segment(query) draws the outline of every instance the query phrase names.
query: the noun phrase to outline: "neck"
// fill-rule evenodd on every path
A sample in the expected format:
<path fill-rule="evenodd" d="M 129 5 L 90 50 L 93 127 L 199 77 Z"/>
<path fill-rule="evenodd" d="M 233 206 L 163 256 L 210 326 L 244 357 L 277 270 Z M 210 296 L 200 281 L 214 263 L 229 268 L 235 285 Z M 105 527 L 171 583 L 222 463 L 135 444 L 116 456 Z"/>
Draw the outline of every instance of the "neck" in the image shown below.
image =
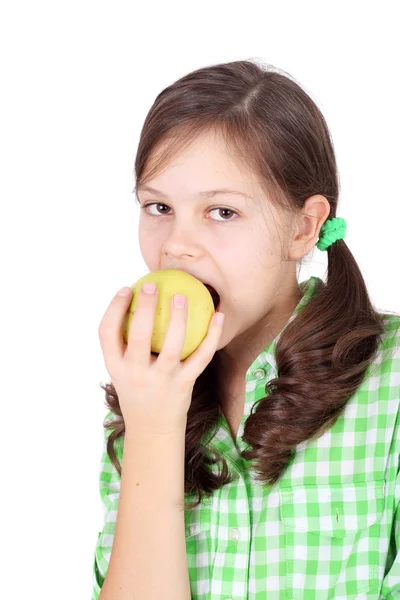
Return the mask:
<path fill-rule="evenodd" d="M 302 296 L 300 288 L 297 283 L 294 292 L 288 298 L 283 306 L 281 300 L 279 305 L 274 307 L 263 317 L 262 321 L 254 325 L 251 330 L 247 331 L 231 341 L 229 344 L 217 352 L 218 356 L 218 365 L 221 377 L 225 376 L 232 382 L 237 382 L 238 385 L 245 380 L 246 373 L 251 365 L 260 353 L 271 343 L 284 327 L 298 304 Z"/>

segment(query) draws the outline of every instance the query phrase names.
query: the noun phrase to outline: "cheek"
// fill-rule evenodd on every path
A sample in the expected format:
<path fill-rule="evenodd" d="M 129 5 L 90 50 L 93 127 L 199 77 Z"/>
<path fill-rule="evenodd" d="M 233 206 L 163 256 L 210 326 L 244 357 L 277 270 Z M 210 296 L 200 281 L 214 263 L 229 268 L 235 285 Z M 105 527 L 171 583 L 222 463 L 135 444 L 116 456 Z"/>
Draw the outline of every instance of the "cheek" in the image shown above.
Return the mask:
<path fill-rule="evenodd" d="M 148 238 L 147 238 L 139 233 L 139 234 L 138 238 L 140 251 L 145 261 L 146 261 L 146 257 L 148 256 L 149 247 Z"/>
<path fill-rule="evenodd" d="M 147 240 L 140 244 L 140 251 L 144 262 L 149 271 L 152 272 L 160 269 L 160 256 L 156 248 L 147 242 L 149 241 Z"/>
<path fill-rule="evenodd" d="M 158 257 L 161 244 L 161 240 L 159 234 L 158 236 L 151 232 L 152 231 L 139 223 L 138 238 L 139 246 L 141 253 L 146 262 L 150 261 L 150 260 L 154 261 L 154 257 Z"/>

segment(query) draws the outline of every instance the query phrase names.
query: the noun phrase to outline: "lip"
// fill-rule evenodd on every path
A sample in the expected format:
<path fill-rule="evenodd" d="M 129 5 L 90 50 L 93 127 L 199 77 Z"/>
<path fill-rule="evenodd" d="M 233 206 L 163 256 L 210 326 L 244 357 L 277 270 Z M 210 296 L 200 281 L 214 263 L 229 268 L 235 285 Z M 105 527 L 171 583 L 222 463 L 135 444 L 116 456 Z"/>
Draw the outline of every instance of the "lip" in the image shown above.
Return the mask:
<path fill-rule="evenodd" d="M 203 281 L 203 280 L 198 278 L 204 285 L 208 285 L 215 289 L 215 290 L 218 294 L 219 296 L 219 292 L 218 290 L 213 283 L 212 283 L 208 281 Z"/>

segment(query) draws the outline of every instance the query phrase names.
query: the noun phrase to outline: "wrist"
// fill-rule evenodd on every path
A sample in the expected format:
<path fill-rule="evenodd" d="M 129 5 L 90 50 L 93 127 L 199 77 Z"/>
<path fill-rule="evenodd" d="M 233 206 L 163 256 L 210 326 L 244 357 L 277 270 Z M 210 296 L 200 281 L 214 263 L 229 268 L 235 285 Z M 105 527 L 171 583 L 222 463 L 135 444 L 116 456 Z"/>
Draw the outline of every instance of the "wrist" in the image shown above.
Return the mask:
<path fill-rule="evenodd" d="M 185 437 L 187 422 L 187 417 L 183 420 L 173 425 L 163 426 L 150 426 L 146 425 L 142 426 L 138 423 L 129 426 L 125 425 L 125 441 L 133 442 L 148 443 L 161 442 L 176 437 Z"/>

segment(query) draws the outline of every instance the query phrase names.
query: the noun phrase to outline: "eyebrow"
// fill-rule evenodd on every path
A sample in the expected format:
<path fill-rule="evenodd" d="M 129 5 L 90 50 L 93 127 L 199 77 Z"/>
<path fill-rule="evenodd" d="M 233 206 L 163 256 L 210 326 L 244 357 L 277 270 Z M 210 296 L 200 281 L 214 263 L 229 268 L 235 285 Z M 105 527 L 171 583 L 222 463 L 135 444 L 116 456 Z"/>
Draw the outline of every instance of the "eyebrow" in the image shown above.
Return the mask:
<path fill-rule="evenodd" d="M 231 194 L 249 197 L 243 192 L 235 190 L 231 190 L 227 188 L 221 188 L 219 189 L 202 191 L 195 195 L 202 197 L 213 197 L 219 194 Z M 163 196 L 167 198 L 169 197 L 162 192 L 149 186 L 143 185 L 136 188 L 136 192 L 146 191 L 155 194 L 153 195 Z"/>

